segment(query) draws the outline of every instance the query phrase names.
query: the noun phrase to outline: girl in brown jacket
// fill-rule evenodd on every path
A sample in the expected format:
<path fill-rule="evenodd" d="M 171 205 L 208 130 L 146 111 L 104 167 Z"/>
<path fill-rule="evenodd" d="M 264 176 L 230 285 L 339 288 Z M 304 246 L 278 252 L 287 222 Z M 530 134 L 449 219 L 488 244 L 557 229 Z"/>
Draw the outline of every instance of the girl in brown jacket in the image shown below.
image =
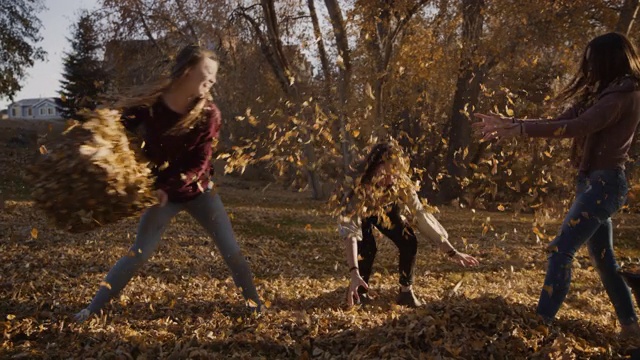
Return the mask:
<path fill-rule="evenodd" d="M 640 334 L 636 315 L 629 290 L 619 272 L 613 249 L 613 228 L 611 217 L 624 204 L 628 190 L 624 169 L 637 126 L 640 121 L 640 60 L 634 47 L 623 34 L 610 33 L 595 38 L 586 47 L 579 71 L 572 82 L 561 95 L 562 100 L 573 100 L 574 106 L 554 120 L 525 120 L 506 118 L 494 115 L 475 114 L 483 121 L 473 125 L 485 140 L 520 136 L 574 139 L 574 163 L 578 168 L 576 198 L 563 223 L 560 233 L 548 246 L 549 255 L 547 273 L 538 303 L 537 313 L 546 321 L 552 321 L 568 293 L 571 280 L 571 264 L 576 251 L 586 243 L 592 260 L 597 270 L 623 329 L 623 334 Z"/>

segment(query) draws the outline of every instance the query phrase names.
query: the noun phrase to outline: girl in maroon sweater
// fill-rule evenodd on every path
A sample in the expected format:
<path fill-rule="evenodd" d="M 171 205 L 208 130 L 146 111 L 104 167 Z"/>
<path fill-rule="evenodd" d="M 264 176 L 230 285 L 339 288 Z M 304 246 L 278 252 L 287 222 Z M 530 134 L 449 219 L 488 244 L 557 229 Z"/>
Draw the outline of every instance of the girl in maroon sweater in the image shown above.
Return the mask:
<path fill-rule="evenodd" d="M 483 121 L 473 125 L 485 140 L 520 136 L 558 138 L 574 138 L 573 159 L 578 170 L 576 198 L 563 223 L 560 233 L 548 246 L 549 255 L 547 273 L 538 303 L 537 313 L 547 322 L 554 318 L 568 293 L 571 280 L 571 263 L 576 252 L 582 245 L 587 244 L 590 255 L 615 310 L 625 335 L 640 335 L 640 329 L 629 290 L 619 273 L 613 249 L 613 229 L 611 216 L 624 204 L 628 190 L 624 169 L 637 126 L 640 121 L 640 59 L 635 48 L 623 34 L 611 33 L 594 38 L 586 47 L 579 72 L 561 96 L 563 100 L 573 100 L 574 105 L 556 119 L 550 120 L 519 120 L 492 115 L 476 114 Z"/>
<path fill-rule="evenodd" d="M 85 321 L 92 313 L 98 313 L 108 301 L 120 292 L 144 262 L 148 260 L 159 244 L 161 236 L 170 220 L 180 211 L 185 210 L 198 221 L 212 238 L 231 271 L 234 281 L 253 308 L 259 310 L 261 305 L 248 263 L 243 256 L 236 240 L 229 219 L 218 194 L 212 191 L 210 176 L 212 149 L 217 138 L 221 123 L 220 112 L 213 103 L 209 92 L 216 79 L 218 63 L 213 53 L 192 44 L 184 48 L 177 56 L 170 77 L 144 90 L 141 95 L 131 97 L 121 102 L 119 107 L 123 109 L 123 123 L 128 130 L 139 133 L 144 140 L 143 151 L 153 165 L 159 204 L 148 209 L 143 215 L 139 224 L 135 242 L 126 255 L 120 259 L 110 271 L 89 306 L 76 314 L 77 321 Z"/>

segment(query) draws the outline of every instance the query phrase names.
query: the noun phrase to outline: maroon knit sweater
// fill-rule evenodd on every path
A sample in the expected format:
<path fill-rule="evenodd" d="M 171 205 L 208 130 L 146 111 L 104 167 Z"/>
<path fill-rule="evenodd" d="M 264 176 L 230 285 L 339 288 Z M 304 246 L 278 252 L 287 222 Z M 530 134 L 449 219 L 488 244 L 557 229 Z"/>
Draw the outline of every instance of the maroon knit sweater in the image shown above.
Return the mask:
<path fill-rule="evenodd" d="M 141 134 L 144 141 L 143 151 L 153 165 L 153 173 L 156 177 L 155 188 L 163 190 L 167 193 L 170 202 L 185 202 L 193 199 L 206 190 L 211 188 L 210 175 L 213 140 L 218 137 L 221 124 L 221 115 L 219 109 L 212 103 L 207 104 L 204 115 L 198 123 L 189 131 L 176 135 L 166 133 L 181 119 L 181 115 L 172 110 L 160 99 L 151 106 L 142 106 L 123 110 L 122 121 L 127 130 Z"/>

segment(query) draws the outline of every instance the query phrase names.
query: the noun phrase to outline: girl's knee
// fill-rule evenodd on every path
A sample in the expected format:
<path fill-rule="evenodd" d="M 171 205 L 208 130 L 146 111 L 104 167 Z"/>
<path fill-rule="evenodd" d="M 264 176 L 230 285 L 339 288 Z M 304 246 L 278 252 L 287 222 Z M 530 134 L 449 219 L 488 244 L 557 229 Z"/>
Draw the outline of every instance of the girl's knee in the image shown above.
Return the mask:
<path fill-rule="evenodd" d="M 246 259 L 240 251 L 238 251 L 233 253 L 229 253 L 229 255 L 225 256 L 227 263 L 232 266 L 237 265 L 241 265 L 247 263 Z"/>
<path fill-rule="evenodd" d="M 365 255 L 376 255 L 377 251 L 377 246 L 375 242 L 370 243 L 372 244 L 367 244 L 369 245 L 364 247 L 358 252 Z"/>
<path fill-rule="evenodd" d="M 418 246 L 417 239 L 415 236 L 409 236 L 411 237 L 407 237 L 405 243 L 403 244 L 403 248 L 404 248 L 406 253 L 413 255 L 416 255 L 417 253 Z"/>
<path fill-rule="evenodd" d="M 567 246 L 563 246 L 559 245 L 560 241 L 554 240 L 546 247 L 546 251 L 549 259 L 553 258 L 558 260 L 567 261 L 571 262 L 573 260 L 576 250 Z"/>
<path fill-rule="evenodd" d="M 596 255 L 592 255 L 591 258 L 593 264 L 596 270 L 600 273 L 614 273 L 619 270 L 619 266 L 613 257 L 606 257 L 602 258 Z"/>
<path fill-rule="evenodd" d="M 132 262 L 137 264 L 141 264 L 147 261 L 151 256 L 153 252 L 154 248 L 140 247 L 133 246 L 135 247 L 130 248 L 125 258 Z"/>
<path fill-rule="evenodd" d="M 166 226 L 166 222 L 154 221 L 146 221 L 139 224 L 137 231 L 137 239 L 143 239 L 158 236 L 163 233 Z"/>

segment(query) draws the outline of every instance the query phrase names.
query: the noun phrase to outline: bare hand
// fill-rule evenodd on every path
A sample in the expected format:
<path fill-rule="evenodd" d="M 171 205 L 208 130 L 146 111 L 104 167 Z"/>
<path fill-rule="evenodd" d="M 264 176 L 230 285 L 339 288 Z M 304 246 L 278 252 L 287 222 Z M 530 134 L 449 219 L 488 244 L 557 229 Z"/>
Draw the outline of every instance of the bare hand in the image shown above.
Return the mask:
<path fill-rule="evenodd" d="M 368 284 L 361 278 L 359 274 L 352 274 L 350 284 L 347 293 L 347 305 L 350 307 L 354 305 L 354 298 L 357 302 L 361 302 L 360 301 L 359 295 L 357 290 L 361 286 L 368 290 Z"/>
<path fill-rule="evenodd" d="M 514 137 L 520 134 L 520 130 L 521 124 L 512 122 L 512 119 L 503 117 L 498 115 L 489 115 L 477 113 L 473 115 L 483 121 L 472 124 L 474 131 L 481 136 L 483 141 L 487 141 L 499 138 L 507 138 Z"/>
<path fill-rule="evenodd" d="M 158 200 L 158 204 L 160 207 L 164 207 L 167 204 L 168 200 L 168 196 L 166 192 L 163 190 L 160 189 L 156 190 L 156 196 Z"/>
<path fill-rule="evenodd" d="M 456 253 L 456 255 L 450 258 L 452 261 L 464 267 L 473 267 L 479 265 L 479 261 L 477 259 L 470 255 L 462 253 Z"/>

